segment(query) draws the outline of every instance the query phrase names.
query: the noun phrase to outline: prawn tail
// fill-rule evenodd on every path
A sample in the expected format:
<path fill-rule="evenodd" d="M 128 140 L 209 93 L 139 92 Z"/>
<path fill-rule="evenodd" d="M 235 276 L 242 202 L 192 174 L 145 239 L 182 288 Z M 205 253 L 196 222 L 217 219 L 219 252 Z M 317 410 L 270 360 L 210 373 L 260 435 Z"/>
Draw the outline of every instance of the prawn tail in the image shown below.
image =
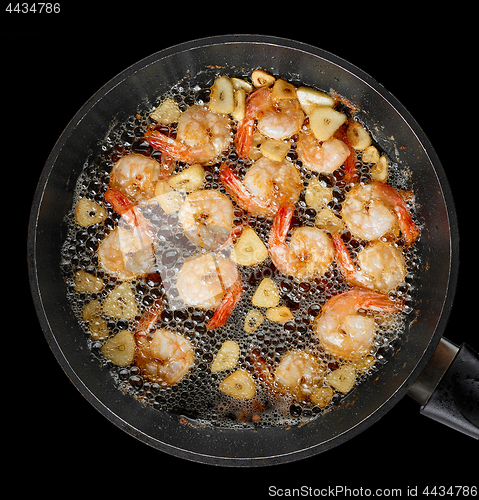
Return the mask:
<path fill-rule="evenodd" d="M 286 242 L 287 235 L 290 228 L 292 219 L 294 212 L 294 204 L 288 203 L 281 206 L 278 210 L 273 221 L 268 244 L 268 250 L 270 257 L 277 269 L 286 274 L 290 273 L 289 264 L 289 251 Z"/>
<path fill-rule="evenodd" d="M 362 290 L 357 292 L 360 297 L 359 304 L 361 308 L 368 310 L 387 312 L 397 312 L 402 309 L 402 304 L 391 299 L 386 295 L 370 291 Z"/>
<path fill-rule="evenodd" d="M 161 298 L 152 304 L 147 310 L 145 310 L 137 324 L 135 331 L 135 340 L 138 348 L 143 349 L 148 342 L 147 336 L 153 329 L 156 323 L 164 310 L 164 302 Z"/>
<path fill-rule="evenodd" d="M 276 387 L 273 375 L 270 368 L 267 363 L 265 358 L 260 353 L 259 349 L 253 349 L 251 354 L 247 359 L 251 367 L 253 372 L 256 376 L 259 381 L 263 386 L 267 390 L 273 394 L 277 394 Z"/>
<path fill-rule="evenodd" d="M 395 206 L 395 212 L 398 218 L 398 222 L 405 241 L 408 246 L 412 245 L 419 236 L 420 232 L 419 229 L 413 220 L 405 202 L 401 198 L 401 202 Z"/>
<path fill-rule="evenodd" d="M 122 216 L 134 208 L 134 203 L 130 201 L 128 197 L 122 194 L 120 191 L 109 188 L 104 194 L 104 198 L 113 208 L 115 212 Z"/>
<path fill-rule="evenodd" d="M 155 232 L 149 223 L 131 200 L 124 194 L 117 190 L 109 188 L 104 195 L 104 200 L 111 204 L 114 211 L 119 214 L 122 218 L 135 232 L 139 230 L 141 238 L 144 244 L 149 246 L 155 237 Z"/>
<path fill-rule="evenodd" d="M 359 174 L 357 164 L 357 154 L 355 150 L 346 143 L 347 146 L 349 147 L 350 153 L 345 161 L 344 166 L 345 167 L 344 180 L 347 183 L 357 183 L 359 180 Z"/>
<path fill-rule="evenodd" d="M 234 145 L 239 156 L 243 158 L 247 156 L 250 150 L 252 145 L 253 135 L 255 120 L 250 118 L 245 117 L 241 123 L 238 127 L 236 135 L 234 141 Z"/>
<path fill-rule="evenodd" d="M 234 141 L 234 145 L 239 156 L 243 158 L 247 156 L 251 148 L 257 114 L 266 100 L 270 99 L 270 92 L 268 89 L 260 88 L 250 94 L 246 101 L 246 106 L 245 117 L 239 125 L 236 134 Z"/>
<path fill-rule="evenodd" d="M 286 241 L 287 234 L 290 229 L 295 207 L 293 203 L 288 203 L 281 206 L 278 210 L 273 221 L 272 227 L 269 240 L 269 244 L 277 244 L 279 243 L 284 244 Z"/>
<path fill-rule="evenodd" d="M 154 129 L 150 129 L 145 133 L 144 137 L 152 147 L 160 151 L 173 159 L 181 161 L 188 162 L 190 154 L 189 148 L 172 138 L 165 135 Z"/>
<path fill-rule="evenodd" d="M 205 327 L 209 331 L 224 326 L 231 315 L 234 309 L 239 302 L 242 296 L 242 291 L 243 287 L 241 281 L 237 280 L 230 288 L 224 296 L 222 301 L 216 310 L 213 316 Z"/>
<path fill-rule="evenodd" d="M 352 284 L 369 288 L 371 284 L 370 280 L 365 276 L 356 268 L 346 247 L 339 233 L 334 233 L 331 237 L 335 252 L 336 261 L 344 277 Z"/>
<path fill-rule="evenodd" d="M 340 267 L 343 274 L 348 275 L 354 273 L 355 269 L 354 264 L 341 237 L 339 233 L 333 233 L 331 237 L 335 252 L 336 260 Z"/>
<path fill-rule="evenodd" d="M 227 164 L 223 163 L 219 170 L 219 179 L 230 196 L 232 196 L 242 207 L 247 209 L 252 200 L 252 196 L 239 179 L 235 175 Z"/>
<path fill-rule="evenodd" d="M 334 135 L 338 139 L 342 141 L 348 148 L 350 153 L 346 159 L 344 163 L 344 181 L 349 184 L 352 183 L 357 183 L 359 180 L 359 175 L 357 159 L 357 152 L 350 144 L 347 137 L 347 123 L 339 128 Z"/>
<path fill-rule="evenodd" d="M 135 209 L 135 204 L 124 194 L 117 190 L 109 188 L 104 195 L 104 200 L 111 204 L 114 211 L 121 216 L 124 221 L 134 230 L 135 230 L 141 227 L 143 222 L 141 214 Z"/>
<path fill-rule="evenodd" d="M 375 182 L 375 189 L 384 200 L 391 205 L 398 219 L 398 224 L 407 245 L 412 245 L 419 236 L 420 232 L 419 229 L 413 220 L 408 207 L 398 190 L 389 185 L 379 182 Z"/>

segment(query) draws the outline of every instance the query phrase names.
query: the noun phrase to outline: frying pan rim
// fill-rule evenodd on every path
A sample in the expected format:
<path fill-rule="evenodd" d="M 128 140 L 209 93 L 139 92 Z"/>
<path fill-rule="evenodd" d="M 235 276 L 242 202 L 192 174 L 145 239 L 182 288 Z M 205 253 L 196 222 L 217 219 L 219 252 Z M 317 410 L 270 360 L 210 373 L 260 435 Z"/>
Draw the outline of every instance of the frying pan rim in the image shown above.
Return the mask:
<path fill-rule="evenodd" d="M 315 454 L 314 449 L 320 447 L 322 452 L 353 437 L 377 421 L 401 399 L 426 365 L 438 345 L 450 313 L 457 284 L 459 261 L 459 237 L 457 219 L 452 195 L 445 172 L 432 145 L 419 125 L 399 100 L 367 73 L 345 60 L 323 49 L 290 39 L 264 35 L 221 35 L 193 40 L 169 47 L 152 54 L 131 65 L 116 75 L 88 99 L 67 125 L 54 146 L 45 164 L 33 199 L 28 231 L 28 267 L 33 300 L 44 335 L 58 362 L 69 378 L 87 400 L 103 415 L 116 425 L 138 439 L 156 448 L 190 460 L 213 464 L 241 466 L 262 465 L 291 461 Z M 328 440 L 300 450 L 272 456 L 246 458 L 216 457 L 180 448 L 147 436 L 117 415 L 93 394 L 73 369 L 58 343 L 51 327 L 44 307 L 38 280 L 36 252 L 36 232 L 39 214 L 46 185 L 65 142 L 94 106 L 126 78 L 159 60 L 174 54 L 211 45 L 223 45 L 230 43 L 253 43 L 280 46 L 313 54 L 347 71 L 373 89 L 394 108 L 414 134 L 423 147 L 438 178 L 447 211 L 449 229 L 450 249 L 449 259 L 450 271 L 441 311 L 435 330 L 432 334 L 427 348 L 402 384 L 383 404 L 379 406 L 363 420 L 343 433 Z"/>

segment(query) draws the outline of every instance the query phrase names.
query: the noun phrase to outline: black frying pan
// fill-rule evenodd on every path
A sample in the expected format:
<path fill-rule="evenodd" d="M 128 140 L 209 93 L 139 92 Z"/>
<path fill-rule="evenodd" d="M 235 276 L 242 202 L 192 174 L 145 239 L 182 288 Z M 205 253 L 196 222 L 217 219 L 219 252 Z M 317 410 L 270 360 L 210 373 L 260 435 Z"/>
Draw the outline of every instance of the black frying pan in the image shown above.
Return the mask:
<path fill-rule="evenodd" d="M 150 445 L 178 456 L 202 462 L 226 465 L 263 465 L 295 460 L 325 451 L 349 439 L 375 422 L 405 394 L 424 369 L 440 342 L 452 304 L 458 269 L 458 234 L 451 194 L 441 165 L 429 142 L 414 120 L 397 100 L 361 70 L 324 51 L 295 42 L 269 37 L 234 36 L 193 41 L 155 54 L 130 67 L 107 84 L 85 104 L 65 130 L 51 153 L 41 177 L 33 204 L 29 230 L 29 253 L 30 277 L 35 304 L 47 341 L 64 370 L 83 395 L 103 414 L 121 428 Z M 196 429 L 179 424 L 177 418 L 140 405 L 132 398 L 123 395 L 114 387 L 110 376 L 97 366 L 83 342 L 81 331 L 68 307 L 59 266 L 59 250 L 64 237 L 62 219 L 71 207 L 73 186 L 85 160 L 112 122 L 135 113 L 139 104 L 160 94 L 187 74 L 194 74 L 212 64 L 229 67 L 261 67 L 279 75 L 298 74 L 305 85 L 333 88 L 361 106 L 362 118 L 368 125 L 382 124 L 385 138 L 393 133 L 399 148 L 397 159 L 410 167 L 416 195 L 421 206 L 420 215 L 425 227 L 418 247 L 423 265 L 418 277 L 419 290 L 416 310 L 406 331 L 403 345 L 395 357 L 382 368 L 373 384 L 362 384 L 340 407 L 307 425 L 288 430 L 269 428 L 253 431 L 212 430 Z"/>

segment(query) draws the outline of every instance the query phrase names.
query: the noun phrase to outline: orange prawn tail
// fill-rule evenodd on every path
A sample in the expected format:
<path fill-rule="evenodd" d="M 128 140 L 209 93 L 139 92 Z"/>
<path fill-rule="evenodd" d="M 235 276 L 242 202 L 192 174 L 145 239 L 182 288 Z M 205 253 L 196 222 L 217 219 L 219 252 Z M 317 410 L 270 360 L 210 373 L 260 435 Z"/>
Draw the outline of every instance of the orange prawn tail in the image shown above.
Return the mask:
<path fill-rule="evenodd" d="M 154 328 L 160 316 L 164 309 L 164 303 L 162 299 L 159 299 L 150 306 L 142 315 L 135 329 L 135 340 L 137 348 L 136 350 L 134 363 L 142 370 L 145 370 L 151 362 L 148 335 Z"/>
<path fill-rule="evenodd" d="M 352 183 L 357 183 L 359 180 L 359 174 L 357 166 L 357 154 L 355 150 L 346 142 L 346 144 L 350 150 L 350 154 L 345 161 L 344 166 L 345 168 L 344 181 L 349 184 Z"/>
<path fill-rule="evenodd" d="M 253 202 L 253 198 L 251 194 L 245 187 L 243 184 L 236 176 L 227 164 L 223 163 L 219 170 L 219 179 L 230 196 L 244 209 L 248 210 L 249 205 Z"/>
<path fill-rule="evenodd" d="M 239 125 L 236 134 L 234 141 L 234 145 L 239 156 L 243 158 L 247 156 L 251 148 L 255 124 L 256 116 L 271 97 L 271 93 L 268 89 L 260 88 L 254 92 L 247 98 L 246 103 L 245 117 Z"/>
<path fill-rule="evenodd" d="M 399 225 L 405 241 L 407 245 L 412 245 L 419 236 L 420 232 L 418 227 L 413 220 L 410 212 L 404 200 L 396 189 L 391 186 L 378 181 L 374 182 L 374 188 L 381 198 L 385 200 L 392 208 L 397 216 Z"/>
<path fill-rule="evenodd" d="M 269 242 L 269 246 L 275 246 L 279 244 L 285 245 L 287 234 L 290 229 L 295 207 L 293 203 L 286 203 L 279 208 L 274 218 L 270 235 Z"/>
<path fill-rule="evenodd" d="M 321 311 L 332 310 L 339 314 L 344 311 L 348 311 L 352 309 L 356 311 L 360 309 L 387 312 L 399 312 L 402 308 L 403 304 L 392 300 L 386 295 L 360 288 L 354 288 L 334 296 L 326 302 Z"/>
<path fill-rule="evenodd" d="M 137 343 L 141 343 L 146 339 L 146 335 L 153 330 L 153 328 L 164 310 L 164 301 L 160 299 L 156 301 L 147 309 L 145 311 L 138 322 L 135 331 L 135 338 L 137 339 Z"/>
<path fill-rule="evenodd" d="M 136 207 L 136 205 L 125 195 L 119 191 L 111 188 L 105 192 L 104 197 L 105 200 L 112 205 L 114 211 L 119 214 L 128 225 L 134 230 L 139 230 L 144 244 L 149 245 L 151 244 L 155 237 L 155 232 L 143 215 Z"/>
<path fill-rule="evenodd" d="M 122 216 L 126 214 L 135 207 L 134 203 L 126 196 L 119 191 L 115 189 L 110 188 L 104 193 L 104 198 L 107 202 L 111 204 L 115 212 Z"/>
<path fill-rule="evenodd" d="M 289 229 L 290 229 L 295 207 L 291 202 L 280 206 L 274 218 L 268 243 L 268 251 L 271 259 L 278 270 L 285 274 L 289 274 L 288 259 L 288 253 L 289 251 L 286 245 L 286 240 Z"/>
<path fill-rule="evenodd" d="M 172 158 L 179 161 L 188 162 L 190 155 L 190 151 L 188 147 L 172 138 L 167 136 L 156 130 L 150 129 L 145 133 L 144 137 L 152 147 Z"/>
<path fill-rule="evenodd" d="M 355 149 L 349 144 L 347 137 L 347 123 L 338 129 L 334 136 L 342 141 L 349 149 L 350 153 L 345 161 L 344 166 L 344 181 L 349 184 L 352 183 L 357 183 L 359 180 L 359 173 L 357 163 L 357 153 Z"/>
<path fill-rule="evenodd" d="M 224 296 L 222 301 L 216 310 L 213 316 L 206 326 L 206 330 L 212 330 L 225 325 L 242 296 L 242 291 L 243 287 L 241 281 L 237 280 L 230 288 Z"/>
<path fill-rule="evenodd" d="M 354 264 L 341 237 L 337 232 L 331 235 L 332 241 L 335 251 L 336 260 L 342 270 L 343 274 L 347 275 L 353 273 L 355 270 Z"/>
<path fill-rule="evenodd" d="M 379 311 L 388 312 L 398 312 L 401 308 L 402 304 L 392 300 L 386 295 L 371 291 L 359 289 L 356 289 L 355 292 L 357 294 L 358 304 L 359 308 L 367 310 Z"/>
<path fill-rule="evenodd" d="M 248 154 L 251 148 L 252 144 L 255 121 L 254 119 L 250 119 L 245 117 L 242 121 L 240 125 L 238 126 L 234 141 L 234 145 L 236 150 L 238 154 L 241 158 L 245 158 Z"/>
<path fill-rule="evenodd" d="M 344 242 L 339 234 L 337 233 L 331 235 L 332 241 L 334 248 L 336 261 L 342 273 L 349 283 L 356 285 L 368 287 L 371 285 L 370 280 L 359 272 L 353 262 Z"/>

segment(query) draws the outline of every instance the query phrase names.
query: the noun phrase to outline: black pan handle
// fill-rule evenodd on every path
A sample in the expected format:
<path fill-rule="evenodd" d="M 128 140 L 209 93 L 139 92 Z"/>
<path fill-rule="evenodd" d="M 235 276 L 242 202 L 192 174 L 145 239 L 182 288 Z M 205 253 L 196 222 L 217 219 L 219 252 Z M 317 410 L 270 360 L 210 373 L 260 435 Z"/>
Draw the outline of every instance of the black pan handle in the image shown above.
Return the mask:
<path fill-rule="evenodd" d="M 474 438 L 479 440 L 479 355 L 466 344 L 462 344 L 459 348 L 443 337 L 438 347 L 425 369 L 417 380 L 409 390 L 408 394 L 414 399 L 421 404 L 421 413 L 431 418 Z"/>

